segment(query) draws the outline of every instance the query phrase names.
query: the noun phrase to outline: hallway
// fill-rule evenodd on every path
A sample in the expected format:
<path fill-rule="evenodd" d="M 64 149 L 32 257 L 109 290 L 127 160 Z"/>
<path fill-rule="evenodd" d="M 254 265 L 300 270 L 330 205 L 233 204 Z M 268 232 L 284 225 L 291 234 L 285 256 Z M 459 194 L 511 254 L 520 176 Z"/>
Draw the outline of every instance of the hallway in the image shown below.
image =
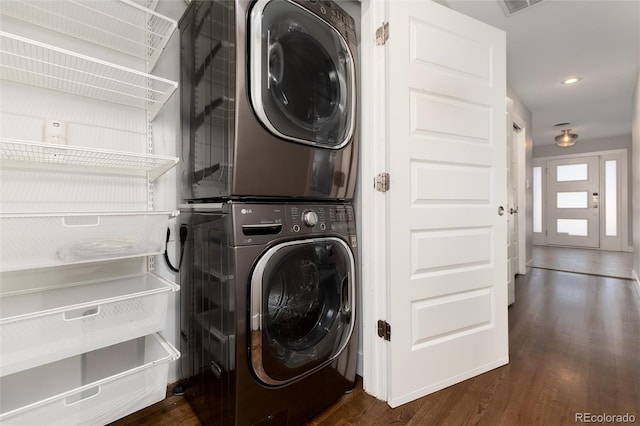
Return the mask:
<path fill-rule="evenodd" d="M 394 410 L 362 393 L 354 393 L 312 423 L 318 425 L 351 424 L 402 425 L 575 425 L 576 413 L 635 415 L 636 423 L 640 417 L 640 300 L 630 281 L 532 268 L 526 276 L 518 276 L 516 284 L 516 302 L 509 310 L 510 332 L 510 364 L 413 402 Z"/>
<path fill-rule="evenodd" d="M 526 276 L 518 276 L 516 283 L 517 302 L 509 309 L 510 347 L 510 364 L 392 410 L 387 404 L 366 394 L 359 382 L 356 389 L 311 421 L 308 425 L 453 425 L 575 425 L 578 413 L 633 415 L 637 423 L 640 418 L 640 301 L 631 281 L 533 268 Z M 173 397 L 119 421 L 115 425 L 199 425 L 183 397 Z"/>

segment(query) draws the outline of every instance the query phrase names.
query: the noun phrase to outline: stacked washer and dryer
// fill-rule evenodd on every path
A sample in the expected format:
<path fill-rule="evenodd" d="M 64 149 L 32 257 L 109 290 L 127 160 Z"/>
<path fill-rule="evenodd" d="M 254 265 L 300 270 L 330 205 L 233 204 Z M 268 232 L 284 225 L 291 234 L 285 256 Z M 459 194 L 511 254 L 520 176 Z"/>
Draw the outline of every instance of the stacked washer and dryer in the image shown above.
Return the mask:
<path fill-rule="evenodd" d="M 356 40 L 354 19 L 334 2 L 318 0 L 193 0 L 181 22 L 182 197 L 180 230 L 184 251 L 181 269 L 181 375 L 185 378 L 186 396 L 204 424 L 227 425 L 299 425 L 323 410 L 354 386 L 357 354 L 357 240 L 352 202 L 356 181 L 358 153 L 357 135 Z"/>

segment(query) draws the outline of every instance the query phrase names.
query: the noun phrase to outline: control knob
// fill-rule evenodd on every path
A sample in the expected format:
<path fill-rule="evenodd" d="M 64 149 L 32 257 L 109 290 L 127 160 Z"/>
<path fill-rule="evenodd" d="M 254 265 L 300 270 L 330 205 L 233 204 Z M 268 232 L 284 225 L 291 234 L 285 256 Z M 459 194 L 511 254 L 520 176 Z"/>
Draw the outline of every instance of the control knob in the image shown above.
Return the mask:
<path fill-rule="evenodd" d="M 303 213 L 302 218 L 303 222 L 309 227 L 314 227 L 318 222 L 318 216 L 314 211 L 308 210 Z"/>

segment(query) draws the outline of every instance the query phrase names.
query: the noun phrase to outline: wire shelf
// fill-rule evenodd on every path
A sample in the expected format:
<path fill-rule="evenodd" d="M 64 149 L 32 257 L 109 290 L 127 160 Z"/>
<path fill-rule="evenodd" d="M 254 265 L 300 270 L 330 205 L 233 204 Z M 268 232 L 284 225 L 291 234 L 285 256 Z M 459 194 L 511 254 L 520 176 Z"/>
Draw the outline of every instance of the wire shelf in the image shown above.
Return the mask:
<path fill-rule="evenodd" d="M 142 212 L 48 213 L 0 213 L 0 271 L 12 271 L 139 257 L 161 254 L 165 251 L 166 232 L 171 212 Z"/>
<path fill-rule="evenodd" d="M 179 158 L 175 157 L 133 153 L 100 149 L 26 141 L 10 139 L 0 139 L 0 160 L 21 161 L 77 166 L 92 168 L 98 167 L 146 173 L 150 181 L 154 181 L 177 164 Z"/>
<path fill-rule="evenodd" d="M 56 287 L 40 292 L 26 292 L 8 295 L 0 295 L 0 321 L 3 344 L 0 348 L 0 373 L 2 377 L 49 363 L 159 331 L 164 328 L 169 292 L 179 291 L 178 286 L 150 273 L 145 273 Z"/>
<path fill-rule="evenodd" d="M 62 0 L 55 1 L 47 0 L 1 0 L 0 5 L 0 13 L 23 21 L 28 22 L 144 59 L 149 61 L 149 70 L 152 69 L 177 26 L 175 21 L 141 5 L 139 1 L 124 0 L 94 1 Z"/>
<path fill-rule="evenodd" d="M 178 84 L 172 81 L 62 49 L 8 33 L 0 31 L 0 78 L 51 89 L 149 110 L 151 121 L 176 89 Z"/>

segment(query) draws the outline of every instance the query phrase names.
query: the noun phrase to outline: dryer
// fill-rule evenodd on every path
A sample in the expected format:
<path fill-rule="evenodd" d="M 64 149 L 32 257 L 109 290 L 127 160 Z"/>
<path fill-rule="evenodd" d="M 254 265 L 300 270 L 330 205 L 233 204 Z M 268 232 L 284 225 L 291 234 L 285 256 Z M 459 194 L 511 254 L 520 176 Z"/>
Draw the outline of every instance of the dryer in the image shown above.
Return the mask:
<path fill-rule="evenodd" d="M 354 196 L 358 157 L 357 46 L 354 19 L 334 2 L 321 0 L 194 0 L 180 22 L 181 45 L 182 183 L 183 198 L 193 200 L 230 198 L 234 199 L 285 198 L 349 200 Z"/>
<path fill-rule="evenodd" d="M 207 425 L 300 425 L 328 407 L 354 386 L 357 354 L 357 273 L 356 269 L 357 241 L 352 205 L 346 204 L 267 204 L 227 202 L 216 204 L 199 203 L 182 206 L 180 219 L 188 234 L 181 276 L 181 356 L 182 373 L 186 378 L 186 395 L 202 422 Z"/>

